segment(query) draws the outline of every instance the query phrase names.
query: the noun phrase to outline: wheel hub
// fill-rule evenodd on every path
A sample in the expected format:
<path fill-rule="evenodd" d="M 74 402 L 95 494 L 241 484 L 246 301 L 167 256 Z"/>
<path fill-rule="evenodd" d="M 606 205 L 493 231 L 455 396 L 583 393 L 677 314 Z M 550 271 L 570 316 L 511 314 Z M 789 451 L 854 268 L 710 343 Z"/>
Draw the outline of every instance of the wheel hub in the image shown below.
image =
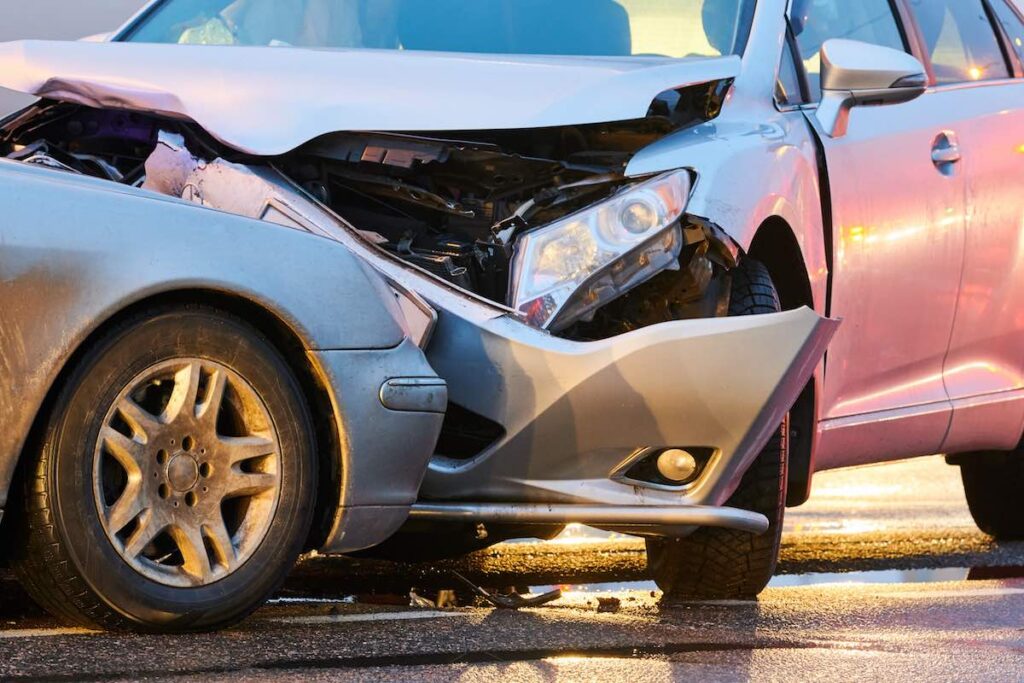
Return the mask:
<path fill-rule="evenodd" d="M 172 458 L 167 467 L 166 477 L 168 483 L 173 490 L 179 493 L 185 493 L 195 488 L 199 478 L 199 463 L 191 454 L 181 453 Z"/>

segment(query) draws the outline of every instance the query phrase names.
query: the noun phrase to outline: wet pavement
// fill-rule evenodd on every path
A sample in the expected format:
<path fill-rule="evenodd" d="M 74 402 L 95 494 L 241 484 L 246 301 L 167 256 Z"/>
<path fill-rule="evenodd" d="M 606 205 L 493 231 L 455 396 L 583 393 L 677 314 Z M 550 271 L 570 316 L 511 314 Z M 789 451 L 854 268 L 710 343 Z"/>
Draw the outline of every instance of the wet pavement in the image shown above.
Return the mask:
<path fill-rule="evenodd" d="M 98 634 L 65 629 L 32 606 L 9 580 L 0 580 L 0 680 L 204 679 L 209 680 L 605 680 L 656 681 L 690 677 L 702 680 L 890 680 L 914 677 L 948 680 L 1002 681 L 1024 679 L 1024 577 L 1024 544 L 994 544 L 975 530 L 967 512 L 956 471 L 935 458 L 896 465 L 834 473 L 819 477 L 811 505 L 790 513 L 780 574 L 758 602 L 666 603 L 646 579 L 641 546 L 632 540 L 574 529 L 551 544 L 506 544 L 461 561 L 412 570 L 391 564 L 313 557 L 303 562 L 280 597 L 241 625 L 224 633 L 169 637 Z M 468 606 L 451 608 L 409 607 L 407 592 L 412 585 L 427 599 L 455 586 L 452 569 L 488 586 L 544 589 L 557 583 L 568 590 L 562 599 L 545 607 L 512 612 L 479 607 L 460 590 L 442 596 Z"/>

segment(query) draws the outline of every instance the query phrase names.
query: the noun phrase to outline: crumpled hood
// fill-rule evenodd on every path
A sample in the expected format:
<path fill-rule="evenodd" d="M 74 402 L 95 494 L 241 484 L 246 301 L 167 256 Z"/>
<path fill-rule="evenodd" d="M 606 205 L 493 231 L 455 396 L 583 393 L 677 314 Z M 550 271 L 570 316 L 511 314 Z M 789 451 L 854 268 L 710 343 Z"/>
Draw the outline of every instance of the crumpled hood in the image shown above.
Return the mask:
<path fill-rule="evenodd" d="M 513 129 L 609 122 L 645 117 L 653 100 L 666 90 L 737 76 L 741 59 L 732 56 L 706 59 L 502 56 L 374 50 L 313 50 L 293 48 L 186 46 L 146 44 L 21 41 L 0 44 L 0 86 L 37 96 L 100 107 L 146 111 L 194 121 L 225 144 L 240 151 L 261 156 L 281 155 L 323 134 L 341 131 L 380 131 L 399 132 Z"/>

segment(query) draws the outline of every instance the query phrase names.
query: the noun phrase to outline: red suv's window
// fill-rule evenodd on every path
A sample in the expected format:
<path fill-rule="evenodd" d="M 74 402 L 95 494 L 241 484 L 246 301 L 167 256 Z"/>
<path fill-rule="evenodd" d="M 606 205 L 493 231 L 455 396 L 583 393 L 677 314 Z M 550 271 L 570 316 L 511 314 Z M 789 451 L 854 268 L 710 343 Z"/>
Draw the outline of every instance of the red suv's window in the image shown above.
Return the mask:
<path fill-rule="evenodd" d="M 1007 35 L 1012 48 L 1015 51 L 1022 61 L 1024 61 L 1024 20 L 1021 15 L 1004 0 L 993 0 L 992 5 L 993 10 Z"/>
<path fill-rule="evenodd" d="M 982 0 L 910 0 L 911 7 L 916 17 L 924 42 L 926 51 L 930 54 L 937 83 L 942 84 L 1008 78 L 1010 73 L 1003 51 Z"/>

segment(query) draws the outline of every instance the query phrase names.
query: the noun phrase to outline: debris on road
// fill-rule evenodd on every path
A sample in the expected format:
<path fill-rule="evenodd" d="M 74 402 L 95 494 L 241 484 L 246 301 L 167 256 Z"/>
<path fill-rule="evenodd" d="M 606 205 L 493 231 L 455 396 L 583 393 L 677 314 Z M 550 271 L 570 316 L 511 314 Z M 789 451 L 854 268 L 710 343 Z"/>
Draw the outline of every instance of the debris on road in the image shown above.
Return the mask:
<path fill-rule="evenodd" d="M 510 609 L 514 610 L 529 607 L 536 607 L 544 605 L 559 599 L 562 595 L 561 589 L 557 589 L 546 593 L 534 596 L 524 596 L 515 591 L 508 594 L 498 594 L 492 593 L 478 586 L 462 575 L 457 572 L 453 572 L 454 576 L 467 586 L 476 594 L 495 607 L 502 609 Z"/>

